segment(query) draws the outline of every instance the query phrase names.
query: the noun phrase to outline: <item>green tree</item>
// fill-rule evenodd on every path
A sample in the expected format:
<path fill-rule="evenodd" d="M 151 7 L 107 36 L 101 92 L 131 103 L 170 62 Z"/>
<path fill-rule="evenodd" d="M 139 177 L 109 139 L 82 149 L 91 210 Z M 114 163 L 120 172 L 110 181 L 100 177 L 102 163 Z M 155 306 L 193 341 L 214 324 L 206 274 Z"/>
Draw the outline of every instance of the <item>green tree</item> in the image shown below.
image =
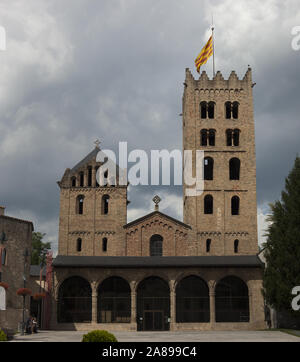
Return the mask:
<path fill-rule="evenodd" d="M 40 264 L 45 262 L 45 256 L 47 251 L 51 248 L 51 244 L 48 242 L 44 243 L 42 239 L 46 234 L 38 232 L 33 232 L 32 237 L 32 245 L 31 264 L 34 265 L 40 265 Z"/>
<path fill-rule="evenodd" d="M 265 248 L 266 266 L 263 283 L 264 289 L 264 295 L 267 303 L 278 310 L 284 310 L 289 311 L 296 316 L 300 318 L 300 312 L 294 312 L 291 306 L 291 302 L 294 297 L 291 292 L 294 287 L 300 285 L 300 159 L 297 155 L 293 168 L 289 174 L 285 181 L 285 189 L 281 195 L 282 200 L 270 205 L 271 209 L 271 214 L 268 219 L 270 222 L 267 232 L 267 240 L 264 246 Z"/>

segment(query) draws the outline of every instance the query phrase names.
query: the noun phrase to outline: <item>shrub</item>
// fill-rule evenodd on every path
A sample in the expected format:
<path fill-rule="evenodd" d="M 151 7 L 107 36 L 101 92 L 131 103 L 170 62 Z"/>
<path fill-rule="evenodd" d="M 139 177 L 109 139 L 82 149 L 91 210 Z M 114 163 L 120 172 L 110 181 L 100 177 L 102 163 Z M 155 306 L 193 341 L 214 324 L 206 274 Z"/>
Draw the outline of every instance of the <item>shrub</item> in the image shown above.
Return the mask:
<path fill-rule="evenodd" d="M 83 335 L 82 342 L 118 342 L 115 336 L 112 334 L 104 330 L 95 330 Z"/>
<path fill-rule="evenodd" d="M 5 332 L 0 329 L 0 341 L 7 341 L 8 340 L 6 334 L 4 333 Z"/>

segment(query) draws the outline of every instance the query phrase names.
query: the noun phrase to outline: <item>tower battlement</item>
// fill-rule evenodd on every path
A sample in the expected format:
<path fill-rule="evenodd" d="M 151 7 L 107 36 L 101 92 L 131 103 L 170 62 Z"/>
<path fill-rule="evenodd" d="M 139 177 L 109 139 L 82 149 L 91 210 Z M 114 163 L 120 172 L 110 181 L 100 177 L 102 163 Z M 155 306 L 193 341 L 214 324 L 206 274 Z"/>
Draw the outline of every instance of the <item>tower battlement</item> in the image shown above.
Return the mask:
<path fill-rule="evenodd" d="M 207 90 L 216 89 L 225 91 L 232 90 L 243 90 L 248 91 L 252 89 L 252 71 L 249 67 L 243 79 L 239 79 L 235 71 L 232 71 L 228 79 L 225 79 L 219 70 L 212 79 L 209 78 L 206 71 L 202 71 L 202 72 L 198 80 L 194 78 L 194 77 L 189 68 L 186 68 L 186 73 L 185 84 L 184 82 L 185 87 L 191 87 L 195 90 Z"/>

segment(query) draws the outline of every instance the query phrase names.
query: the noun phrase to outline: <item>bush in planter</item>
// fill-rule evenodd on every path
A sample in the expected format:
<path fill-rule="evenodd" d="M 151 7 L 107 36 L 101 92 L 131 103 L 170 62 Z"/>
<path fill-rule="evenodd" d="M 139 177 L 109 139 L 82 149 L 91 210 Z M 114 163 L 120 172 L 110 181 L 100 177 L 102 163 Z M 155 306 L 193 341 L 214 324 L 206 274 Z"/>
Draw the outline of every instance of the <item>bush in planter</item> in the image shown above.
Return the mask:
<path fill-rule="evenodd" d="M 7 341 L 8 340 L 6 334 L 4 333 L 5 332 L 0 329 L 0 341 Z"/>
<path fill-rule="evenodd" d="M 115 336 L 112 334 L 104 330 L 95 330 L 83 335 L 82 342 L 118 342 Z"/>

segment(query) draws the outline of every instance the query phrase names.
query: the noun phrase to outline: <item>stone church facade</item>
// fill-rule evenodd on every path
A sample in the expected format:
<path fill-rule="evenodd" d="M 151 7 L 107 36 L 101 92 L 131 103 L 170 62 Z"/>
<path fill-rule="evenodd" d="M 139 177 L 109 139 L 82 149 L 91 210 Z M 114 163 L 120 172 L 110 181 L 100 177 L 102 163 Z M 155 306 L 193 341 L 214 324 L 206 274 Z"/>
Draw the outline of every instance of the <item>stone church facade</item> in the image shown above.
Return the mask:
<path fill-rule="evenodd" d="M 197 81 L 187 68 L 183 98 L 183 150 L 204 151 L 204 191 L 197 196 L 187 196 L 187 186 L 183 185 L 183 222 L 160 212 L 157 198 L 154 211 L 127 224 L 127 186 L 113 185 L 99 186 L 96 177 L 97 170 L 101 164 L 96 161 L 99 145 L 72 169 L 67 169 L 59 183 L 60 190 L 59 251 L 53 263 L 54 275 L 51 327 L 57 329 L 89 330 L 93 329 L 120 330 L 202 330 L 257 329 L 264 328 L 264 303 L 261 291 L 263 264 L 258 257 L 256 193 L 256 165 L 251 68 L 241 80 L 233 71 L 226 81 L 219 72 L 210 80 L 204 71 Z"/>

